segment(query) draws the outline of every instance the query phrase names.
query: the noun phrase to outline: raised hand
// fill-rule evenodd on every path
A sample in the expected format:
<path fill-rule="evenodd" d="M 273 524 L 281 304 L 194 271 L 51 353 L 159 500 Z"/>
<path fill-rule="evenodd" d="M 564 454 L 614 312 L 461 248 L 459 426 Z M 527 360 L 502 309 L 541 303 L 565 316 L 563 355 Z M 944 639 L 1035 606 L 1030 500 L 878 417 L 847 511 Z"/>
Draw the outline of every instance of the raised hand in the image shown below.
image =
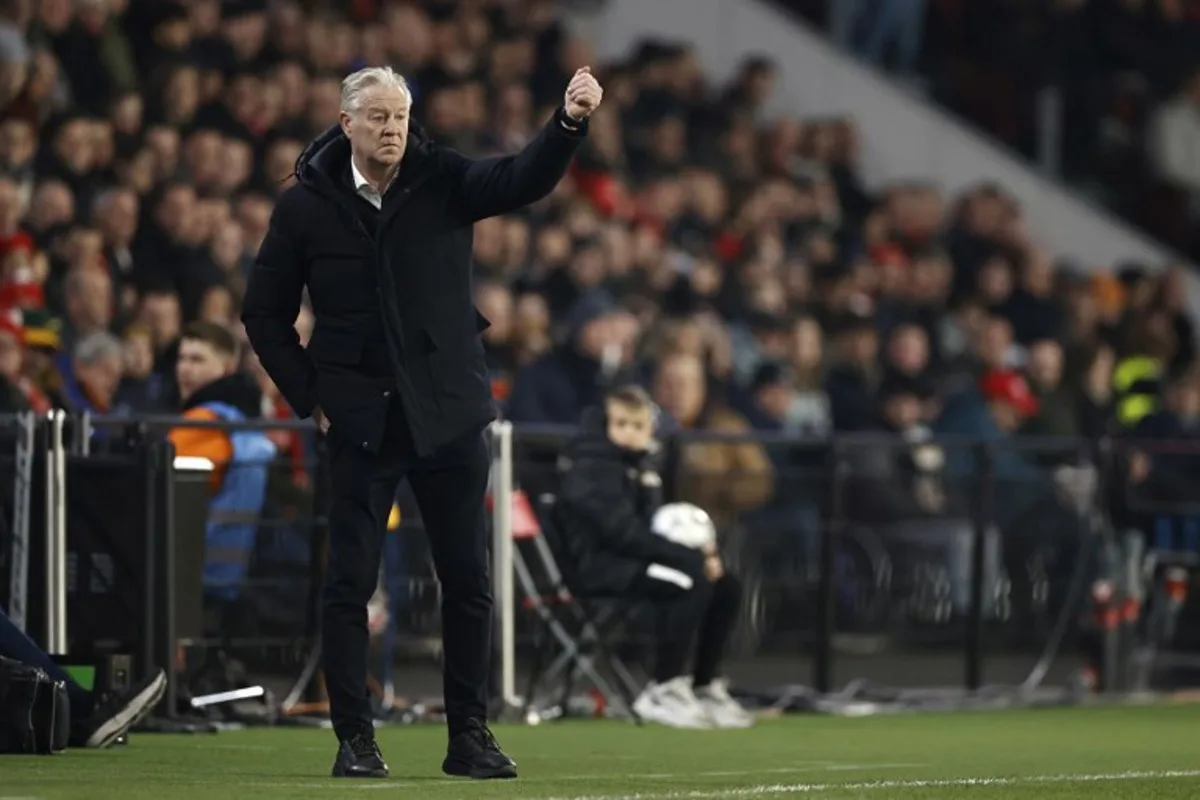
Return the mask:
<path fill-rule="evenodd" d="M 577 121 L 585 119 L 592 114 L 601 102 L 603 91 L 599 83 L 591 73 L 590 67 L 586 66 L 576 71 L 566 90 L 564 98 L 564 105 L 567 115 Z"/>

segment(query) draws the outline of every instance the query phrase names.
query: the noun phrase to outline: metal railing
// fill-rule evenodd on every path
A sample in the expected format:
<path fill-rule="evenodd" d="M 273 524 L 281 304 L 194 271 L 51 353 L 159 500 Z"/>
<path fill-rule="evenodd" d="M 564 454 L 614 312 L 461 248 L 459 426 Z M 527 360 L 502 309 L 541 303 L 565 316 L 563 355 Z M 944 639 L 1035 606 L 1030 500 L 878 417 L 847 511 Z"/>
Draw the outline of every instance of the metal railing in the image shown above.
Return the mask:
<path fill-rule="evenodd" d="M 804 683 L 826 693 L 852 679 L 872 676 L 875 682 L 916 680 L 956 685 L 972 693 L 1000 683 L 1031 695 L 1044 686 L 1061 686 L 1075 670 L 1096 669 L 1106 689 L 1129 688 L 1124 674 L 1136 622 L 1117 629 L 1093 622 L 1093 583 L 1111 583 L 1118 607 L 1137 602 L 1147 591 L 1140 580 L 1144 561 L 1126 531 L 1138 526 L 1124 517 L 1128 491 L 1124 453 L 1136 442 L 1014 437 L 995 442 L 960 436 L 913 443 L 888 435 L 840 435 L 821 441 L 748 431 L 741 434 L 688 433 L 667 441 L 668 499 L 695 501 L 720 521 L 726 561 L 741 572 L 747 593 L 738 645 L 742 655 L 762 663 L 783 654 L 788 666 L 763 681 Z M 572 429 L 518 426 L 514 431 L 499 429 L 500 446 L 513 453 L 513 477 L 493 483 L 535 497 L 556 490 L 555 461 Z M 772 465 L 769 477 L 737 474 L 736 460 L 715 459 L 722 471 L 706 475 L 687 452 L 692 448 L 752 446 Z M 521 652 L 523 614 L 498 595 L 502 653 Z M 931 475 L 899 474 L 893 460 L 913 461 L 916 448 L 937 448 L 944 463 Z M 497 529 L 513 524 L 508 502 L 498 494 L 493 515 Z M 508 535 L 497 530 L 497 576 L 508 573 L 499 545 Z M 506 687 L 512 686 L 513 657 L 500 661 Z M 901 676 L 893 668 L 907 659 L 915 665 Z"/>
<path fill-rule="evenodd" d="M 941 658 L 938 675 L 973 692 L 997 682 L 1034 689 L 1047 679 L 1061 681 L 1060 660 L 1101 665 L 1103 689 L 1127 688 L 1145 669 L 1128 666 L 1142 630 L 1135 614 L 1112 628 L 1090 623 L 1093 598 L 1084 590 L 1107 581 L 1114 594 L 1110 603 L 1123 609 L 1146 603 L 1152 594 L 1139 545 L 1163 518 L 1183 519 L 1180 541 L 1200 540 L 1200 505 L 1151 481 L 1130 482 L 1127 463 L 1133 451 L 1146 453 L 1164 468 L 1176 469 L 1200 444 L 1014 438 L 992 443 L 958 436 L 921 443 L 941 450 L 940 484 L 932 489 L 912 476 L 915 445 L 893 437 L 840 435 L 819 442 L 774 434 L 719 435 L 699 433 L 674 436 L 666 444 L 667 499 L 695 501 L 719 519 L 726 562 L 743 573 L 747 590 L 735 656 L 764 661 L 782 657 L 786 664 L 771 682 L 806 683 L 825 693 L 849 678 L 891 673 L 891 665 L 874 662 L 864 653 L 894 653 L 896 658 Z M 58 412 L 47 417 L 19 416 L 6 422 L 17 433 L 8 592 L 10 617 L 26 624 L 31 544 L 44 546 L 44 625 L 38 636 L 51 652 L 65 652 L 73 636 L 68 636 L 69 586 L 81 580 L 68 551 L 68 502 L 81 488 L 67 481 L 74 464 L 103 460 L 105 450 L 130 444 L 115 431 L 133 432 L 134 448 L 176 427 L 314 432 L 310 422 L 206 422 L 170 416 L 69 418 Z M 524 427 L 501 421 L 492 424 L 492 559 L 496 615 L 496 692 L 508 709 L 521 706 L 516 687 L 530 628 L 513 580 L 513 498 L 520 490 L 532 496 L 555 491 L 557 458 L 574 428 Z M 180 464 L 146 462 L 146 511 L 144 623 L 156 638 L 137 652 L 145 661 L 171 663 L 180 638 L 164 617 L 173 617 L 171 495 L 163 489 Z M 308 622 L 277 642 L 308 655 L 300 681 L 310 678 L 316 667 L 323 538 L 328 521 L 314 495 L 312 554 L 304 573 L 277 577 L 292 594 L 304 580 Z M 745 465 L 706 471 L 697 449 L 755 447 L 770 467 L 769 475 L 745 473 Z M 45 514 L 34 514 L 35 462 L 45 463 Z M 437 585 L 427 559 L 418 559 L 413 579 Z M 989 665 L 1006 653 L 1023 664 L 1009 672 Z M 1150 549 L 1177 562 L 1185 556 L 1152 541 Z M 45 531 L 30 530 L 31 518 L 44 516 Z M 327 491 L 314 467 L 312 491 Z M 299 683 L 287 694 L 290 704 L 299 701 Z"/>

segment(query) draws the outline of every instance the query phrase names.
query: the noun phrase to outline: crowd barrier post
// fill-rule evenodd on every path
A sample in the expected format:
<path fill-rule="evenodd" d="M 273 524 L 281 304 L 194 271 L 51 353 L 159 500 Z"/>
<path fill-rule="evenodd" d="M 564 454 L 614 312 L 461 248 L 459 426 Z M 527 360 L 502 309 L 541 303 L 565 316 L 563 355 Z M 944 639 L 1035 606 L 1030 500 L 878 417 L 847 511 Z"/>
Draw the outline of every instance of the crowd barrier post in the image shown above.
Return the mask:
<path fill-rule="evenodd" d="M 37 420 L 35 412 L 22 412 L 16 416 L 16 428 L 13 504 L 12 537 L 8 610 L 8 616 L 18 629 L 26 632 L 27 620 L 30 520 L 33 478 L 33 458 Z"/>
<path fill-rule="evenodd" d="M 512 511 L 514 488 L 513 449 L 513 424 L 500 419 L 492 424 L 492 470 L 491 483 L 493 526 L 493 591 L 498 623 L 499 694 L 505 711 L 521 706 L 515 691 L 515 619 L 513 573 Z"/>
<path fill-rule="evenodd" d="M 974 505 L 970 579 L 971 595 L 968 615 L 964 659 L 964 671 L 965 685 L 969 692 L 976 692 L 981 688 L 983 680 L 984 614 L 987 587 L 986 566 L 987 535 L 994 519 L 996 471 L 994 454 L 986 442 L 976 445 L 976 462 L 979 467 L 979 481 L 977 487 L 977 499 Z"/>
<path fill-rule="evenodd" d="M 826 494 L 825 523 L 822 527 L 819 570 L 815 648 L 813 663 L 813 683 L 818 692 L 827 693 L 833 689 L 833 639 L 836 632 L 836 555 L 845 521 L 845 484 L 849 474 L 849 466 L 844 456 L 841 442 L 835 438 L 829 450 L 829 488 Z"/>
<path fill-rule="evenodd" d="M 66 413 L 61 410 L 54 410 L 47 413 L 46 502 L 47 540 L 45 567 L 46 591 L 46 649 L 50 654 L 61 655 L 67 653 L 67 575 L 66 508 L 65 449 L 63 435 Z"/>

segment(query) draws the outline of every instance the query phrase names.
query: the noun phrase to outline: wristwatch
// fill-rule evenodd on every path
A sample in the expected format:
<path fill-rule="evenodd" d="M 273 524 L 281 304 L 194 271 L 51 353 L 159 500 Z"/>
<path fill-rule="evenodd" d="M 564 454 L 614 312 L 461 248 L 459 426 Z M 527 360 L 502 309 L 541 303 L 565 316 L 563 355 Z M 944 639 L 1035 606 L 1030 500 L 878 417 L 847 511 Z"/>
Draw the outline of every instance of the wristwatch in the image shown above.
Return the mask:
<path fill-rule="evenodd" d="M 586 118 L 579 120 L 573 119 L 567 112 L 565 106 L 560 106 L 557 113 L 559 123 L 563 129 L 572 133 L 578 133 L 584 130 L 587 121 Z"/>

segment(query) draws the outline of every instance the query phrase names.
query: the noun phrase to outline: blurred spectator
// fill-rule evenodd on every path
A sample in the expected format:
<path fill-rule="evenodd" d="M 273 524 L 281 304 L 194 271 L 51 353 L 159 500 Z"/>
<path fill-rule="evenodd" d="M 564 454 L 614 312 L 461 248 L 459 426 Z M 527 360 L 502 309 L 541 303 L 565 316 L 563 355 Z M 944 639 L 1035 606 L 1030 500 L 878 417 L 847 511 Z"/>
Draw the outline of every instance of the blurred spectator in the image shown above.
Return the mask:
<path fill-rule="evenodd" d="M 79 338 L 73 348 L 72 361 L 72 371 L 67 383 L 67 399 L 73 411 L 88 411 L 94 414 L 107 414 L 114 410 L 114 403 L 124 367 L 124 350 L 121 341 L 106 331 L 95 330 Z"/>
<path fill-rule="evenodd" d="M 1072 0 L 990 3 L 947 0 L 927 4 L 922 0 L 776 0 L 819 23 L 827 23 L 833 39 L 856 56 L 889 71 L 1041 166 L 1059 165 L 1071 188 L 1104 205 L 1194 258 L 1199 258 L 1200 182 L 1200 78 L 1195 55 L 1200 35 L 1200 10 L 1189 0 Z M 1061 110 L 1056 119 L 1045 113 L 1047 99 Z M 1018 337 L 1022 342 L 1047 335 L 1045 331 L 1027 337 L 1018 323 Z"/>
<path fill-rule="evenodd" d="M 566 424 L 577 424 L 584 409 L 599 403 L 607 387 L 626 373 L 632 365 L 633 350 L 638 333 L 638 325 L 632 315 L 618 307 L 604 294 L 597 293 L 586 296 L 577 303 L 568 317 L 566 343 L 519 371 L 514 381 L 508 415 L 515 421 Z"/>
<path fill-rule="evenodd" d="M 894 51 L 896 72 L 909 75 L 914 69 L 921 49 L 925 17 L 925 0 L 883 0 L 873 3 L 856 0 L 837 0 L 830 4 L 833 37 L 843 46 L 853 50 L 872 63 L 882 66 L 888 53 Z"/>
<path fill-rule="evenodd" d="M 838 430 L 847 431 L 866 430 L 875 423 L 875 397 L 883 371 L 878 363 L 879 335 L 870 319 L 854 316 L 849 316 L 835 323 L 834 360 L 827 383 L 827 390 L 833 412 L 834 427 Z"/>
<path fill-rule="evenodd" d="M 1175 95 L 1158 109 L 1150 123 L 1150 155 L 1162 179 L 1188 194 L 1194 209 L 1200 201 L 1200 68 L 1187 74 Z"/>
<path fill-rule="evenodd" d="M 1039 409 L 1035 416 L 1024 426 L 1024 432 L 1038 435 L 1066 437 L 1078 436 L 1081 432 L 1080 408 L 1081 399 L 1064 385 L 1064 355 L 1061 345 L 1053 339 L 1043 339 L 1032 344 L 1029 349 L 1029 376 L 1032 390 L 1037 399 Z"/>
<path fill-rule="evenodd" d="M 943 516 L 951 511 L 947 489 L 943 481 L 942 471 L 946 460 L 944 451 L 932 442 L 927 409 L 934 392 L 931 382 L 921 376 L 894 374 L 881 386 L 879 421 L 875 430 L 897 436 L 905 445 L 898 447 L 883 444 L 857 445 L 849 449 L 849 457 L 853 465 L 850 492 L 847 504 L 851 518 L 860 522 L 887 523 L 917 518 Z"/>
<path fill-rule="evenodd" d="M 572 426 L 614 381 L 641 380 L 684 431 L 766 432 L 800 446 L 687 442 L 684 462 L 739 477 L 701 480 L 686 488 L 717 495 L 716 510 L 728 520 L 787 506 L 788 526 L 821 499 L 793 485 L 823 467 L 821 450 L 831 432 L 896 430 L 918 386 L 922 426 L 994 438 L 1010 432 L 1099 435 L 1112 430 L 1114 413 L 1128 426 L 1161 406 L 1162 376 L 1186 373 L 1196 354 L 1181 273 L 1138 264 L 1096 265 L 1092 277 L 1062 265 L 1026 232 L 1025 213 L 1001 185 L 987 183 L 947 196 L 920 175 L 868 192 L 859 174 L 864 142 L 888 132 L 859 129 L 851 118 L 808 118 L 801 107 L 766 116 L 779 71 L 767 58 L 748 53 L 728 82 L 716 84 L 687 42 L 645 41 L 621 58 L 599 60 L 546 3 L 365 4 L 313 12 L 304 4 L 0 0 L 0 320 L 0 368 L 17 404 L 178 409 L 193 388 L 177 386 L 180 331 L 198 319 L 234 331 L 248 267 L 267 233 L 272 209 L 306 143 L 338 115 L 341 74 L 370 63 L 394 63 L 406 73 L 415 95 L 414 115 L 443 143 L 479 155 L 518 148 L 559 100 L 562 76 L 586 61 L 602 76 L 608 98 L 569 177 L 537 207 L 475 226 L 475 304 L 491 325 L 481 334 L 492 392 L 509 419 Z M 886 2 L 875 11 L 859 0 L 837 5 L 857 46 L 881 63 L 920 69 L 940 97 L 1020 146 L 1029 136 L 1024 98 L 1049 73 L 1066 86 L 1071 167 L 1113 170 L 1113 153 L 1138 153 L 1123 174 L 1143 177 L 1107 197 L 1157 219 L 1171 217 L 1145 196 L 1186 194 L 1186 123 L 1196 104 L 1188 35 L 1195 23 L 1170 2 L 1013 4 Z M 291 412 L 249 359 L 268 416 L 287 419 Z M 1145 75 L 1142 97 L 1118 85 L 1129 71 Z M 298 437 L 274 435 L 295 462 L 305 445 Z M 295 324 L 304 342 L 312 332 L 307 307 Z M 1146 150 L 1139 137 L 1146 126 L 1161 143 Z M 914 24 L 927 18 L 924 44 Z"/>
<path fill-rule="evenodd" d="M 1136 426 L 1141 419 L 1158 410 L 1161 404 L 1162 382 L 1170 367 L 1171 357 L 1175 347 L 1174 332 L 1168 315 L 1160 311 L 1149 311 L 1132 315 L 1126 326 L 1121 356 L 1114 368 L 1113 383 L 1117 395 L 1115 407 L 1118 423 L 1127 428 Z"/>
<path fill-rule="evenodd" d="M 735 521 L 740 513 L 757 508 L 767 501 L 772 493 L 772 465 L 761 445 L 744 437 L 751 430 L 746 420 L 709 393 L 703 363 L 694 354 L 667 355 L 659 364 L 653 383 L 653 397 L 680 432 L 709 431 L 744 438 L 727 441 L 689 441 L 682 444 L 675 493 L 677 500 L 692 502 L 707 510 L 718 524 Z"/>
<path fill-rule="evenodd" d="M 1164 407 L 1142 418 L 1130 434 L 1135 449 L 1130 454 L 1130 481 L 1141 503 L 1182 506 L 1193 503 L 1196 477 L 1200 476 L 1200 457 L 1194 447 L 1200 440 L 1200 375 L 1191 370 L 1169 376 Z M 1195 519 L 1189 519 L 1184 523 L 1191 528 L 1192 546 L 1200 540 L 1200 532 Z M 1160 546 L 1175 549 L 1164 531 L 1154 530 Z M 1169 528 L 1172 522 L 1170 514 L 1155 521 L 1156 528 Z"/>

